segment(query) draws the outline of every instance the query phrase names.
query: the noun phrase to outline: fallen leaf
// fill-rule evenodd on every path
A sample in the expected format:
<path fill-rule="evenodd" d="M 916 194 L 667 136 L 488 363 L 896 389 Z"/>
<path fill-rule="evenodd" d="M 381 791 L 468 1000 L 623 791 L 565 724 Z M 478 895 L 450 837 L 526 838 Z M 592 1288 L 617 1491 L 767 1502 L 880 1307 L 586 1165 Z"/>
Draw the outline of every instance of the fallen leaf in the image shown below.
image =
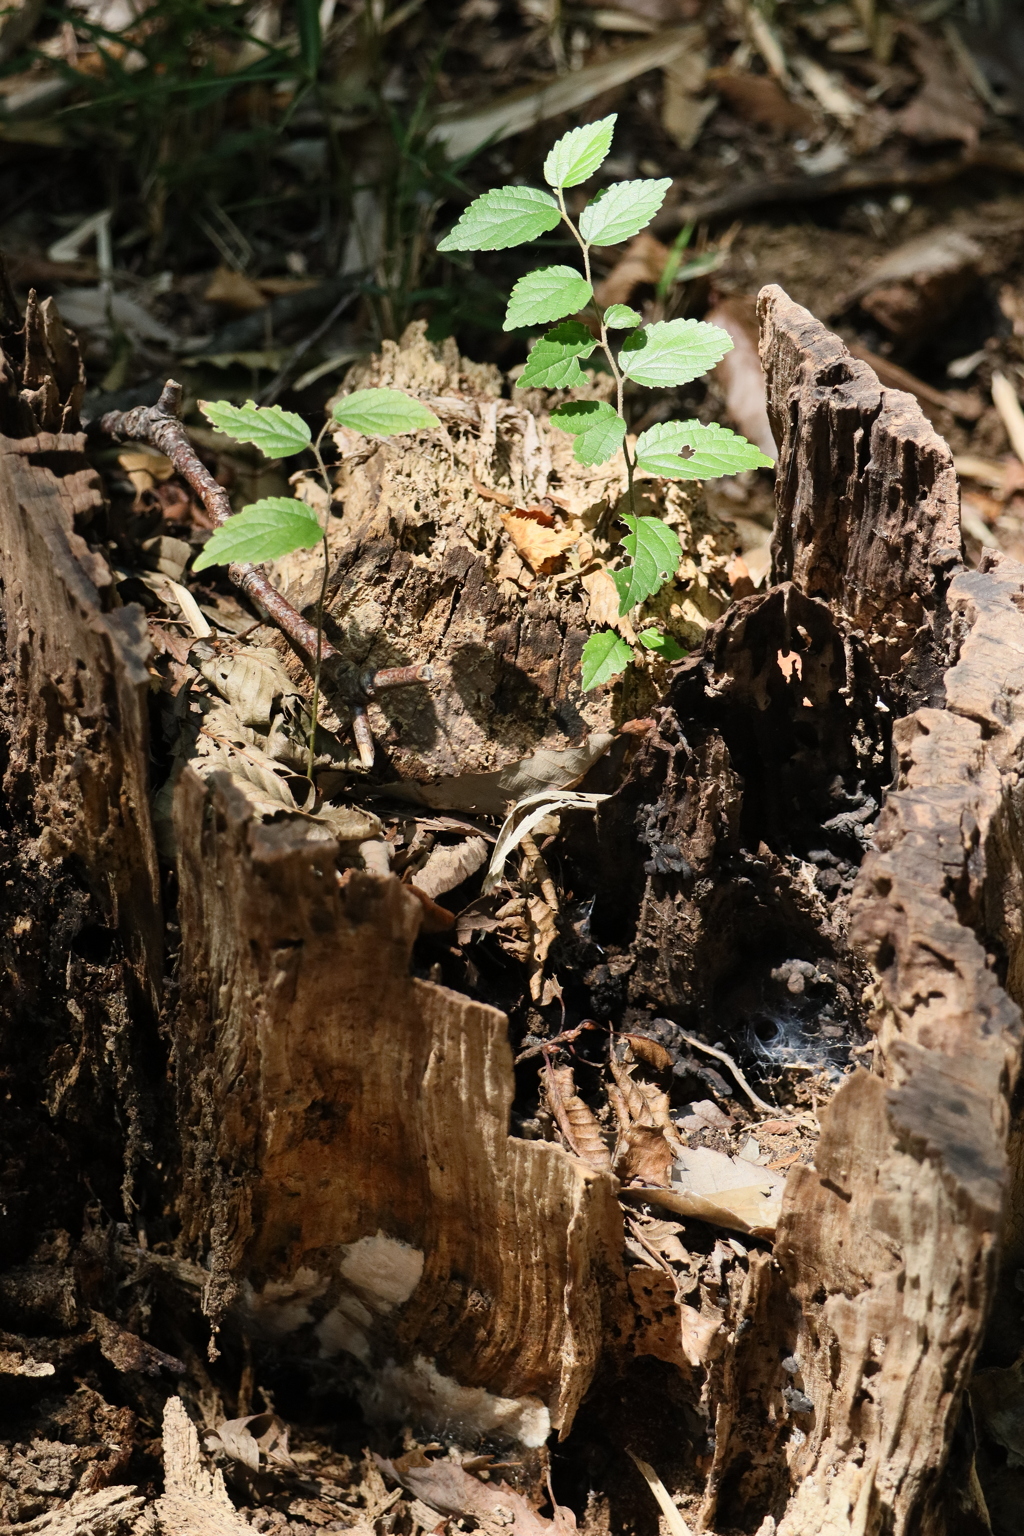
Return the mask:
<path fill-rule="evenodd" d="M 242 312 L 250 312 L 266 307 L 268 300 L 260 288 L 243 274 L 222 265 L 215 270 L 203 294 L 206 303 L 218 303 Z"/>
<path fill-rule="evenodd" d="M 612 1159 L 598 1123 L 592 1111 L 576 1093 L 572 1067 L 554 1067 L 549 1063 L 544 1074 L 545 1090 L 549 1106 L 570 1149 L 580 1158 L 598 1171 L 611 1171 Z"/>
<path fill-rule="evenodd" d="M 636 288 L 642 284 L 658 284 L 670 253 L 668 248 L 646 229 L 631 240 L 622 256 L 605 278 L 595 285 L 595 299 L 603 309 L 615 304 L 628 302 Z"/>
<path fill-rule="evenodd" d="M 531 997 L 536 1002 L 540 1001 L 543 988 L 543 970 L 551 946 L 557 937 L 555 913 L 543 898 L 531 895 L 527 900 L 530 952 L 530 969 L 529 984 Z"/>
<path fill-rule="evenodd" d="M 487 861 L 488 845 L 484 837 L 474 836 L 457 844 L 439 845 L 433 849 L 423 867 L 416 872 L 414 883 L 420 891 L 433 898 L 455 889 L 480 868 Z"/>
<path fill-rule="evenodd" d="M 572 809 L 595 810 L 609 795 L 550 790 L 545 790 L 535 794 L 527 795 L 515 805 L 503 824 L 493 851 L 490 865 L 484 880 L 483 893 L 487 894 L 497 886 L 503 877 L 505 862 L 520 842 L 532 832 L 551 812 Z"/>
<path fill-rule="evenodd" d="M 781 1209 L 785 1180 L 780 1173 L 750 1164 L 704 1147 L 686 1149 L 678 1154 L 671 1173 L 671 1184 L 669 1189 L 646 1188 L 642 1193 L 648 1202 L 729 1229 L 761 1237 L 772 1237 Z"/>
<path fill-rule="evenodd" d="M 733 340 L 733 349 L 714 367 L 713 374 L 725 397 L 727 415 L 739 432 L 773 458 L 777 458 L 777 449 L 767 415 L 765 381 L 758 350 L 759 335 L 755 298 L 746 295 L 734 294 L 717 300 L 705 317 L 707 321 L 725 330 Z"/>
<path fill-rule="evenodd" d="M 390 798 L 408 800 L 438 809 L 457 810 L 492 815 L 506 815 L 509 806 L 532 794 L 552 789 L 568 789 L 579 782 L 593 765 L 611 746 L 615 736 L 606 732 L 592 732 L 582 745 L 559 750 L 543 748 L 529 757 L 496 772 L 450 776 L 425 785 L 400 780 L 382 787 Z M 557 804 L 548 808 L 557 811 Z"/>
<path fill-rule="evenodd" d="M 400 1484 L 442 1516 L 474 1519 L 487 1532 L 505 1531 L 506 1536 L 549 1536 L 554 1530 L 554 1523 L 541 1517 L 525 1498 L 502 1481 L 484 1483 L 447 1458 L 430 1461 L 419 1448 L 391 1462 L 373 1452 L 374 1463 L 393 1481 Z"/>
<path fill-rule="evenodd" d="M 289 1433 L 288 1426 L 276 1414 L 265 1412 L 219 1423 L 215 1431 L 206 1436 L 206 1449 L 212 1451 L 222 1451 L 232 1459 L 257 1473 L 263 1468 L 282 1467 L 292 1471 L 298 1470 L 290 1455 L 288 1445 Z"/>
<path fill-rule="evenodd" d="M 681 149 L 689 151 L 697 141 L 704 123 L 717 104 L 717 98 L 712 95 L 702 98 L 701 94 L 707 83 L 707 49 L 696 47 L 667 65 L 663 70 L 662 111 L 662 127 Z"/>
<path fill-rule="evenodd" d="M 636 1059 L 644 1062 L 659 1071 L 670 1070 L 673 1064 L 673 1058 L 665 1046 L 650 1037 L 634 1034 L 625 1034 L 622 1038 L 627 1041 Z"/>
<path fill-rule="evenodd" d="M 558 531 L 543 526 L 532 518 L 515 513 L 500 513 L 500 520 L 511 538 L 516 550 L 536 574 L 550 574 L 555 570 L 565 553 L 579 538 L 579 533 L 568 529 Z"/>
<path fill-rule="evenodd" d="M 732 1127 L 732 1120 L 713 1101 L 703 1100 L 684 1105 L 676 1117 L 676 1124 L 682 1129 L 699 1131 L 708 1128 L 728 1130 Z"/>
<path fill-rule="evenodd" d="M 985 110 L 968 88 L 944 46 L 918 28 L 906 22 L 898 28 L 907 40 L 912 61 L 922 79 L 921 87 L 907 105 L 894 115 L 894 123 L 902 133 L 924 144 L 958 141 L 971 149 L 977 144 L 980 130 L 985 120 Z"/>
<path fill-rule="evenodd" d="M 660 1128 L 639 1124 L 631 1127 L 616 1147 L 615 1172 L 624 1183 L 639 1179 L 646 1184 L 669 1187 L 669 1171 L 674 1161 L 674 1153 Z"/>
<path fill-rule="evenodd" d="M 804 136 L 813 132 L 817 125 L 814 115 L 804 106 L 790 99 L 777 81 L 769 75 L 757 75 L 750 73 L 737 73 L 727 68 L 709 70 L 708 79 L 736 116 L 743 120 L 771 130 L 780 135 Z"/>

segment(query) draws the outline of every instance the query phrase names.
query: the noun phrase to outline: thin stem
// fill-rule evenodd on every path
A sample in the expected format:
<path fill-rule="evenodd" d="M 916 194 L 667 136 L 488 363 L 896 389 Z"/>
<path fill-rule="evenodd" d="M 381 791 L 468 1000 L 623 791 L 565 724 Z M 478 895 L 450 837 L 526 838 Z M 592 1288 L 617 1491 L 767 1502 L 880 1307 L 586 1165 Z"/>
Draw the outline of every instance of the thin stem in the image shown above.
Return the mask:
<path fill-rule="evenodd" d="M 322 529 L 323 557 L 323 572 L 316 612 L 316 627 L 317 637 L 307 776 L 313 782 L 316 734 L 317 730 L 324 629 L 324 613 L 329 573 L 330 555 L 326 521 Z M 328 500 L 328 517 L 331 493 L 331 487 L 327 470 L 320 451 L 320 445 L 329 423 L 325 423 L 312 447 Z"/>
<path fill-rule="evenodd" d="M 590 258 L 590 245 L 583 238 L 568 213 L 564 198 L 564 189 L 557 188 L 557 196 L 563 220 L 580 246 L 584 262 L 586 280 L 591 289 L 591 303 L 600 328 L 599 344 L 608 362 L 616 387 L 616 412 L 624 422 L 624 376 L 618 366 L 608 338 L 604 317 L 604 312 L 594 296 Z M 631 459 L 624 433 L 622 449 L 627 471 L 627 487 L 631 515 L 636 516 L 634 485 L 635 460 Z"/>

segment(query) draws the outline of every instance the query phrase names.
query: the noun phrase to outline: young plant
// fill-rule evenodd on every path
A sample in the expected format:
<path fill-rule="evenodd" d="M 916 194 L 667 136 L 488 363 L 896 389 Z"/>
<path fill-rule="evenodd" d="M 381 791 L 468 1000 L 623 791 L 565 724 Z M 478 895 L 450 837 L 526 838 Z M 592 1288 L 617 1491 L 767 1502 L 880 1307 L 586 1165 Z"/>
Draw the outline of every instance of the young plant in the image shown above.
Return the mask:
<path fill-rule="evenodd" d="M 631 451 L 624 412 L 625 382 L 656 389 L 687 384 L 712 368 L 734 345 L 726 331 L 709 323 L 684 318 L 643 324 L 640 314 L 621 302 L 604 309 L 595 300 L 591 270 L 592 248 L 616 245 L 637 235 L 656 215 L 670 185 L 670 178 L 622 181 L 603 188 L 586 204 L 576 221 L 569 215 L 565 193 L 593 176 L 609 154 L 617 114 L 572 130 L 554 144 L 542 170 L 551 192 L 519 185 L 492 189 L 472 202 L 438 248 L 441 252 L 502 250 L 528 243 L 565 223 L 579 247 L 584 271 L 562 264 L 530 271 L 513 286 L 503 328 L 512 330 L 556 322 L 534 345 L 516 387 L 565 390 L 587 385 L 580 363 L 600 350 L 615 382 L 616 402 L 579 400 L 562 403 L 551 414 L 553 423 L 575 437 L 575 460 L 590 467 L 607 462 L 621 449 L 625 461 L 630 510 L 623 519 L 631 531 L 623 541 L 629 563 L 611 574 L 620 597 L 620 616 L 625 616 L 656 594 L 676 570 L 683 554 L 677 533 L 658 517 L 637 516 L 634 487 L 636 469 L 662 477 L 697 480 L 732 474 L 773 463 L 761 450 L 727 428 L 694 420 L 660 422 L 641 434 Z M 630 646 L 612 629 L 592 634 L 583 651 L 583 689 L 591 690 L 623 672 L 633 655 Z M 650 627 L 639 636 L 642 646 L 670 661 L 683 653 L 673 639 Z M 587 324 L 581 317 L 588 309 L 594 318 Z"/>
<path fill-rule="evenodd" d="M 308 756 L 308 776 L 312 780 L 319 706 L 324 616 L 330 557 L 326 526 L 322 526 L 314 509 L 298 498 L 267 497 L 246 506 L 215 529 L 192 565 L 196 573 L 211 566 L 238 563 L 260 564 L 323 543 L 323 569 L 316 611 L 317 644 Z M 304 419 L 277 406 L 261 407 L 250 400 L 240 408 L 225 402 L 200 402 L 203 413 L 215 428 L 237 442 L 252 444 L 270 459 L 287 458 L 308 449 L 313 452 L 329 503 L 332 489 L 320 449 L 327 423 L 315 441 Z M 353 392 L 335 403 L 332 414 L 337 423 L 363 435 L 381 438 L 440 426 L 438 418 L 417 400 L 394 388 L 371 388 Z"/>

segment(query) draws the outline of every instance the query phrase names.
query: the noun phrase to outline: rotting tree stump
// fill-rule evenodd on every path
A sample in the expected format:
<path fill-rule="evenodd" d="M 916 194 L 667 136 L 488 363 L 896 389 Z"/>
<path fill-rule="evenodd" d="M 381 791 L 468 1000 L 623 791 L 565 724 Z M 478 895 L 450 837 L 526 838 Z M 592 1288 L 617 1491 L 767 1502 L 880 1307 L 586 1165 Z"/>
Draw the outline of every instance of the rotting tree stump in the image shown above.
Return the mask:
<path fill-rule="evenodd" d="M 626 1430 L 601 1414 L 643 1357 L 656 1357 L 675 1384 L 636 1420 L 640 1455 L 703 1419 L 712 1437 L 683 1456 L 689 1515 L 703 1529 L 797 1536 L 935 1536 L 1008 1529 L 1015 1474 L 993 1452 L 1024 1331 L 1012 1279 L 1024 1261 L 1019 1114 L 1021 849 L 1018 788 L 1024 681 L 1024 569 L 1004 559 L 963 567 L 952 459 L 911 398 L 886 389 L 817 322 L 775 288 L 761 295 L 762 351 L 780 460 L 772 588 L 731 605 L 672 678 L 614 796 L 566 839 L 574 889 L 595 892 L 595 933 L 630 959 L 590 985 L 609 1014 L 638 1028 L 655 1012 L 733 1049 L 757 1010 L 773 1005 L 779 961 L 795 954 L 820 966 L 835 1018 L 870 1031 L 857 1069 L 823 1110 L 814 1165 L 791 1169 L 774 1248 L 755 1244 L 699 1312 L 624 1262 L 617 1182 L 553 1143 L 511 1136 L 512 1058 L 502 1013 L 409 973 L 422 906 L 395 878 L 337 868 L 333 839 L 296 817 L 264 825 L 227 774 L 182 772 L 175 791 L 180 959 L 169 1010 L 179 1164 L 168 1172 L 180 1222 L 179 1273 L 203 1279 L 202 1307 L 216 1323 L 361 1383 L 368 1411 L 540 1444 L 552 1427 L 572 1446 L 592 1430 L 621 1451 Z M 123 946 L 127 1031 L 152 1029 L 151 1003 L 166 980 L 154 841 L 147 800 L 146 643 L 138 612 L 112 604 L 110 573 L 87 537 L 98 495 L 81 456 L 66 344 L 54 318 L 31 313 L 28 340 L 8 322 L 0 467 L 0 535 L 9 663 L 18 681 L 8 780 L 40 837 L 39 857 L 83 871 L 94 910 Z M 494 599 L 473 647 L 479 673 L 517 684 L 514 647 L 494 660 Z M 373 507 L 343 552 L 342 609 L 373 553 Z M 508 759 L 496 722 L 458 707 L 449 739 L 472 717 L 481 767 Z M 383 564 L 389 612 L 411 567 L 397 540 Z M 54 1057 L 36 1070 L 52 1117 L 61 1115 Z M 413 728 L 403 748 L 401 709 L 393 712 L 395 763 L 422 753 Z M 580 627 L 569 598 L 562 642 Z M 415 573 L 428 612 L 430 570 Z M 990 1527 L 975 1460 L 996 1513 Z M 32 1248 L 25 1214 L 16 1257 Z"/>

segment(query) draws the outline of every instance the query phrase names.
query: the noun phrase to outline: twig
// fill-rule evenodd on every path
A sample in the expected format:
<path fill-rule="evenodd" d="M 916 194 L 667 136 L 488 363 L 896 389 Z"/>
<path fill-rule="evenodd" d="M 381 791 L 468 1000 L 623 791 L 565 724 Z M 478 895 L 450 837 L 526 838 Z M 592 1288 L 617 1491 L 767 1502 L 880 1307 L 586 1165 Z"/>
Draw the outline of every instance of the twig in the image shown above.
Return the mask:
<path fill-rule="evenodd" d="M 779 1115 L 779 1107 L 769 1104 L 758 1096 L 750 1086 L 741 1070 L 730 1055 L 716 1047 L 709 1046 L 698 1039 L 682 1033 L 682 1039 L 692 1046 L 719 1060 L 729 1067 L 737 1082 L 749 1098 L 756 1108 L 774 1115 Z"/>
<path fill-rule="evenodd" d="M 548 1040 L 528 1048 L 514 1058 L 514 1065 L 518 1065 L 524 1061 L 551 1049 L 556 1046 L 570 1043 L 578 1038 L 582 1032 L 600 1028 L 596 1021 L 590 1020 L 585 1020 L 572 1029 L 563 1032 Z"/>
<path fill-rule="evenodd" d="M 665 1517 L 671 1536 L 691 1536 L 690 1528 L 671 1498 L 661 1479 L 651 1465 L 637 1456 L 626 1446 L 627 1452 L 644 1478 L 657 1501 Z"/>
<path fill-rule="evenodd" d="M 991 391 L 993 403 L 1009 438 L 1011 446 L 1017 458 L 1024 462 L 1024 415 L 1017 392 L 1009 378 L 1000 371 L 995 371 L 992 376 Z"/>

